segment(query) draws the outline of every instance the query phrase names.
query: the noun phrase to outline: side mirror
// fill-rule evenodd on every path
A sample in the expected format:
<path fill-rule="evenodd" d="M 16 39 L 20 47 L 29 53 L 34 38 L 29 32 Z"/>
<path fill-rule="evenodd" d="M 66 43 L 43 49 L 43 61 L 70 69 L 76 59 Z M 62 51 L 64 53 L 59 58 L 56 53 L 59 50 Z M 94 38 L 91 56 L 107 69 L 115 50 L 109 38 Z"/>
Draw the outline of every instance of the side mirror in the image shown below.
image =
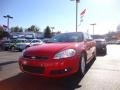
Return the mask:
<path fill-rule="evenodd" d="M 92 41 L 94 39 L 85 39 L 88 41 Z"/>

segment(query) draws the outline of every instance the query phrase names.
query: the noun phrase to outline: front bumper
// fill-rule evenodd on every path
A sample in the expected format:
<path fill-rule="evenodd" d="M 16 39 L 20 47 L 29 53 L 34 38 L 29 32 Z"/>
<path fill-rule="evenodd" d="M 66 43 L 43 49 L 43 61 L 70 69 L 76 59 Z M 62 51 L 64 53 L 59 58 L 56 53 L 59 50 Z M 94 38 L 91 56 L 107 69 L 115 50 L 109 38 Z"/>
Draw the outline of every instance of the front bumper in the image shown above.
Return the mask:
<path fill-rule="evenodd" d="M 77 58 L 70 58 L 62 60 L 52 60 L 48 61 L 50 60 L 45 61 L 41 60 L 30 60 L 22 58 L 20 58 L 19 61 L 20 69 L 24 72 L 31 75 L 41 76 L 48 77 L 61 77 L 68 76 L 72 74 L 73 74 L 78 71 L 79 67 L 79 59 Z"/>

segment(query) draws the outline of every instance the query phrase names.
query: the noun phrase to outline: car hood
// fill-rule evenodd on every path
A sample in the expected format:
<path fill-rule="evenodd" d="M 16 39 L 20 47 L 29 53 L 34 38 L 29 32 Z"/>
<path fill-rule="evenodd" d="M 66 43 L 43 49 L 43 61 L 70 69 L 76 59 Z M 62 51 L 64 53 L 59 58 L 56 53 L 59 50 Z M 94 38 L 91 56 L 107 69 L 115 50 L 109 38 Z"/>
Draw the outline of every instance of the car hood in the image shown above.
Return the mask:
<path fill-rule="evenodd" d="M 65 50 L 63 49 L 74 48 L 78 46 L 78 44 L 76 43 L 49 43 L 45 44 L 34 46 L 31 47 L 26 49 L 25 52 L 26 55 L 28 55 L 32 56 L 30 55 L 35 56 L 42 56 L 40 55 L 45 56 L 48 55 L 46 56 L 51 56 L 55 54 L 60 51 Z"/>

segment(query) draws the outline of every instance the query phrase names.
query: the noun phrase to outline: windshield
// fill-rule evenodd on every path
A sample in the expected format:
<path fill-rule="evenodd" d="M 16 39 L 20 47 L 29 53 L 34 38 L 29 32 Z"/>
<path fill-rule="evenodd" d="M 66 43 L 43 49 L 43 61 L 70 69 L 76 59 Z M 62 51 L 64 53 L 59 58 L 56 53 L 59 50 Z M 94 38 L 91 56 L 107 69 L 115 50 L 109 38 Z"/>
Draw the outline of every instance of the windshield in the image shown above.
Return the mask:
<path fill-rule="evenodd" d="M 82 33 L 63 33 L 65 34 L 60 34 L 55 36 L 48 41 L 50 42 L 81 42 L 83 40 L 83 36 Z"/>
<path fill-rule="evenodd" d="M 30 41 L 26 40 L 17 40 L 16 43 L 28 43 Z"/>
<path fill-rule="evenodd" d="M 4 41 L 4 43 L 10 43 L 10 41 Z"/>

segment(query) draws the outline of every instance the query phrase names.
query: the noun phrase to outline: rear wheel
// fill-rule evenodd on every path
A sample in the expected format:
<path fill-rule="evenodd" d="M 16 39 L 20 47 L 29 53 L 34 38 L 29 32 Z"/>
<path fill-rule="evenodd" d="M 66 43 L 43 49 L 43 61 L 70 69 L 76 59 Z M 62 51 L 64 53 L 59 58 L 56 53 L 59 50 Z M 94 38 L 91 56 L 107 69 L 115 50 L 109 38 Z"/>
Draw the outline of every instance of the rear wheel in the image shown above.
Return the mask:
<path fill-rule="evenodd" d="M 11 47 L 11 51 L 15 52 L 13 51 L 15 51 L 15 47 L 13 46 Z"/>
<path fill-rule="evenodd" d="M 5 47 L 3 50 L 8 51 L 8 48 Z"/>

